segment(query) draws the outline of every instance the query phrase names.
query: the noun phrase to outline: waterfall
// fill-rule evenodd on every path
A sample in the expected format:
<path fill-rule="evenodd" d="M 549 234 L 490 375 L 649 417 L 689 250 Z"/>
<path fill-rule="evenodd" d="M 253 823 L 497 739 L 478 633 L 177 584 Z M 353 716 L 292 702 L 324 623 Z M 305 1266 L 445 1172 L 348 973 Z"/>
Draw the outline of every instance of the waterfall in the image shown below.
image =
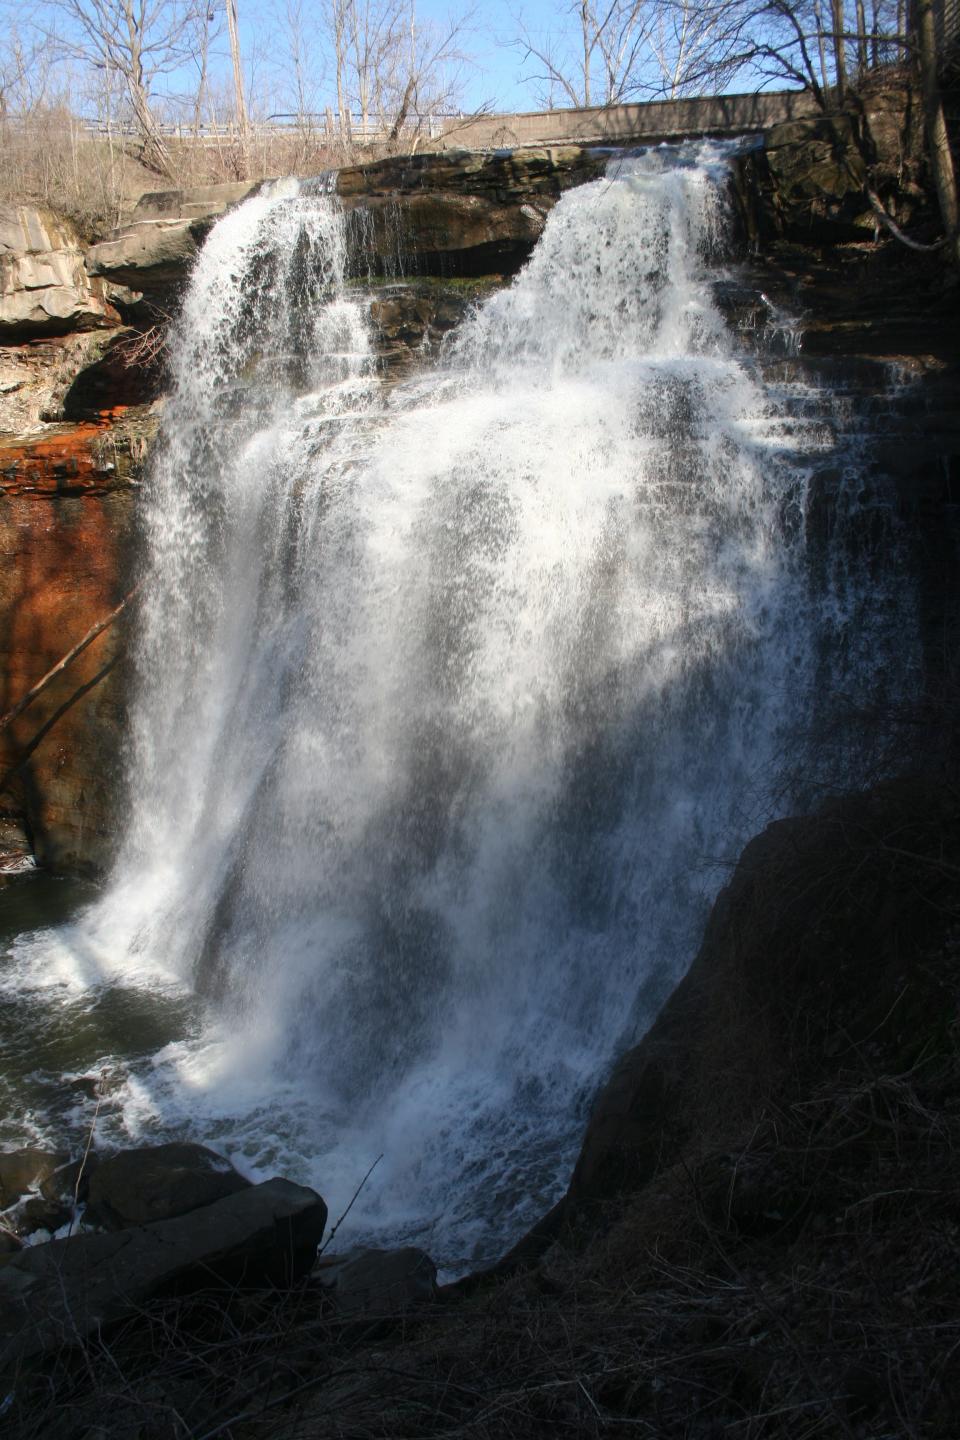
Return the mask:
<path fill-rule="evenodd" d="M 279 1170 L 317 1185 L 336 1214 L 372 1161 L 383 1156 L 351 1215 L 355 1235 L 415 1238 L 455 1270 L 497 1254 L 555 1199 L 565 1183 L 591 1096 L 614 1055 L 641 1033 L 695 951 L 707 907 L 741 846 L 769 813 L 791 727 L 810 710 L 835 604 L 812 580 L 804 532 L 807 476 L 825 440 L 822 427 L 790 416 L 724 322 L 713 297 L 726 234 L 724 147 L 698 143 L 611 162 L 609 175 L 561 198 L 526 269 L 464 322 L 437 365 L 393 386 L 378 377 L 363 291 L 349 283 L 344 222 L 336 196 L 280 183 L 220 219 L 201 254 L 172 343 L 173 386 L 145 500 L 148 566 L 130 741 L 130 825 L 111 885 L 70 941 L 94 969 L 130 984 L 184 987 L 200 997 L 194 1021 L 128 1078 L 122 1115 L 131 1135 L 187 1131 L 224 1148 L 255 1174 Z"/>

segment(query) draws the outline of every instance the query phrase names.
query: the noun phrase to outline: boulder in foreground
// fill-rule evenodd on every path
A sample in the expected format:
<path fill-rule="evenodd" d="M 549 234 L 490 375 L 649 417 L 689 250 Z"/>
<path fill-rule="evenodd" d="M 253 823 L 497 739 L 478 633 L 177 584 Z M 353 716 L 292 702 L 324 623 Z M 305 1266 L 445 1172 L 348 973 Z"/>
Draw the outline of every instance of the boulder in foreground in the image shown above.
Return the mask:
<path fill-rule="evenodd" d="M 310 1189 L 278 1178 L 247 1188 L 178 1218 L 108 1234 L 83 1234 L 22 1250 L 0 1270 L 0 1366 L 78 1342 L 106 1325 L 130 1316 L 154 1296 L 184 1293 L 218 1285 L 284 1285 L 296 1282 L 311 1270 L 326 1222 L 328 1209 L 320 1196 Z"/>
<path fill-rule="evenodd" d="M 321 1281 L 342 1314 L 390 1315 L 404 1312 L 416 1303 L 434 1300 L 436 1293 L 436 1266 L 425 1252 L 415 1247 L 404 1247 L 393 1250 L 358 1249 L 324 1263 L 320 1273 Z"/>
<path fill-rule="evenodd" d="M 197 1143 L 174 1142 L 157 1146 L 122 1151 L 100 1161 L 90 1178 L 88 1209 L 88 1218 L 111 1229 L 150 1224 L 183 1215 L 247 1188 L 250 1184 L 225 1158 Z"/>

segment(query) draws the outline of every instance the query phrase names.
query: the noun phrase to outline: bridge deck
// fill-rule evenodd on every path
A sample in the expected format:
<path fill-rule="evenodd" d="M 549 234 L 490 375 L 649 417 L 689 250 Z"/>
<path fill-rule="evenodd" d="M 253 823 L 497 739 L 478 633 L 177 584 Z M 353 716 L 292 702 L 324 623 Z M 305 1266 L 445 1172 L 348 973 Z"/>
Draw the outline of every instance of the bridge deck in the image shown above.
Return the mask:
<path fill-rule="evenodd" d="M 668 140 L 700 135 L 736 135 L 756 132 L 777 123 L 817 113 L 816 102 L 807 91 L 755 93 L 575 109 L 495 115 L 444 121 L 442 135 L 430 143 L 429 148 L 479 148 L 535 144 L 623 142 L 629 140 Z"/>

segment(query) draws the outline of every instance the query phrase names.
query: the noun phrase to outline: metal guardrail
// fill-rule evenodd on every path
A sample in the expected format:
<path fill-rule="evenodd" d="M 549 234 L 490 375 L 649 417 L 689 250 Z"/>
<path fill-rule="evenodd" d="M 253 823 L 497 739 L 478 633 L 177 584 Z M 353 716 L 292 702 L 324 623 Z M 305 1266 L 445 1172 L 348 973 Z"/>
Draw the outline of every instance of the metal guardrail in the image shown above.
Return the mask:
<path fill-rule="evenodd" d="M 343 128 L 335 111 L 321 114 L 272 116 L 263 121 L 250 122 L 246 133 L 250 140 L 300 137 L 306 133 L 332 144 L 349 137 L 354 143 L 369 144 L 385 140 L 392 131 L 392 121 L 351 116 Z M 199 125 L 186 122 L 157 122 L 156 129 L 163 139 L 188 144 L 214 146 L 240 143 L 243 134 L 235 122 L 204 122 Z M 88 139 L 139 140 L 140 132 L 132 121 L 107 122 L 72 117 L 78 135 Z M 444 114 L 412 117 L 401 129 L 401 133 L 417 134 L 433 139 L 442 134 L 446 125 L 463 123 L 462 115 Z M 27 116 L 0 115 L 0 128 L 27 136 L 42 129 L 49 121 L 36 121 Z"/>

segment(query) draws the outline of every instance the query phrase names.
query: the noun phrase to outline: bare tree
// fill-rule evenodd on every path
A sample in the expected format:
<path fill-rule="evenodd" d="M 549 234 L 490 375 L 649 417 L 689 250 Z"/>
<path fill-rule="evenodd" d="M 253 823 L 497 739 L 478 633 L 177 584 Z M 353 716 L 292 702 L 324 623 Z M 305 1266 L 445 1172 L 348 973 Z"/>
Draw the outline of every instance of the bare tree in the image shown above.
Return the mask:
<path fill-rule="evenodd" d="M 472 11 L 449 17 L 444 24 L 418 22 L 414 0 L 324 0 L 323 14 L 326 43 L 332 65 L 342 143 L 349 144 L 356 138 L 368 139 L 374 131 L 394 144 L 401 134 L 442 109 L 455 107 L 461 93 L 464 69 L 469 62 L 463 43 L 472 19 Z M 355 136 L 350 116 L 355 108 L 360 130 Z"/>
<path fill-rule="evenodd" d="M 645 81 L 639 76 L 633 94 L 647 93 L 671 99 L 686 95 L 718 92 L 741 66 L 740 45 L 740 28 L 734 8 L 726 4 L 705 3 L 701 0 L 670 0 L 654 7 L 655 17 L 650 27 L 647 44 L 657 67 Z"/>
<path fill-rule="evenodd" d="M 170 156 L 151 106 L 152 87 L 157 77 L 174 71 L 188 58 L 191 40 L 196 32 L 199 0 L 47 0 L 46 10 L 62 23 L 45 31 L 58 50 L 121 81 L 141 146 L 140 160 L 151 169 L 168 176 L 172 173 Z"/>
<path fill-rule="evenodd" d="M 334 65 L 337 103 L 337 118 L 342 141 L 349 144 L 351 137 L 349 82 L 348 78 L 349 70 L 350 36 L 351 29 L 350 16 L 352 0 L 323 0 L 322 7 L 323 18 L 328 32 Z"/>
<path fill-rule="evenodd" d="M 415 131 L 414 146 L 432 117 L 447 114 L 459 108 L 466 69 L 471 62 L 464 44 L 473 19 L 473 11 L 449 16 L 444 24 L 435 22 L 419 23 L 411 0 L 396 33 L 396 42 L 385 60 L 378 81 L 378 114 L 389 143 L 397 144 L 403 131 Z"/>
<path fill-rule="evenodd" d="M 943 224 L 954 261 L 960 264 L 960 217 L 958 213 L 958 194 L 956 177 L 938 78 L 939 58 L 933 0 L 915 0 L 918 64 L 920 73 L 927 144 Z"/>
<path fill-rule="evenodd" d="M 540 101 L 552 107 L 559 95 L 574 107 L 616 103 L 628 97 L 649 41 L 652 11 L 645 0 L 602 0 L 598 6 L 593 0 L 574 0 L 565 12 L 574 23 L 564 31 L 533 32 L 521 17 L 519 34 L 512 44 L 534 68 L 528 79 L 535 85 Z"/>

